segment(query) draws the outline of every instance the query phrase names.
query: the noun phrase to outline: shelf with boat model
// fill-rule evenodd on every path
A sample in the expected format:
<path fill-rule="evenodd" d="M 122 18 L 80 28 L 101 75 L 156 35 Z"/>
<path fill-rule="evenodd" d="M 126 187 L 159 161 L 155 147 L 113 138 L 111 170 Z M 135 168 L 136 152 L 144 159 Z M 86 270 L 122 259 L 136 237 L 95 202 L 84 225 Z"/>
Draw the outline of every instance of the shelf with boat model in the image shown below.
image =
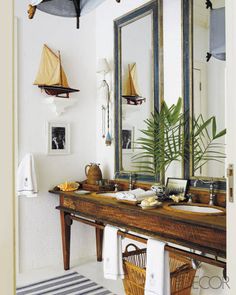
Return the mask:
<path fill-rule="evenodd" d="M 122 97 L 123 98 L 126 100 L 127 104 L 128 105 L 132 106 L 136 106 L 140 105 L 147 100 L 139 94 L 137 78 L 137 72 L 136 63 L 132 63 L 134 64 L 128 64 L 128 70 L 127 77 L 124 82 L 124 87 Z"/>
<path fill-rule="evenodd" d="M 70 94 L 75 92 L 79 92 L 79 90 L 70 87 L 68 83 L 67 78 L 62 66 L 60 52 L 56 53 L 51 50 L 48 46 L 44 44 L 40 64 L 39 69 L 35 80 L 33 85 L 37 85 L 43 93 L 44 92 L 49 96 L 44 99 L 44 103 L 50 105 L 53 111 L 58 115 L 60 115 L 65 112 L 66 109 L 73 106 L 77 103 L 77 99 L 69 98 Z"/>
<path fill-rule="evenodd" d="M 67 78 L 62 66 L 60 53 L 58 50 L 58 54 L 54 53 L 46 44 L 44 44 L 39 69 L 35 80 L 33 85 L 36 85 L 44 91 L 47 95 L 52 96 L 67 98 L 69 98 L 69 94 L 73 92 L 78 92 L 78 89 L 70 88 L 68 83 Z"/>

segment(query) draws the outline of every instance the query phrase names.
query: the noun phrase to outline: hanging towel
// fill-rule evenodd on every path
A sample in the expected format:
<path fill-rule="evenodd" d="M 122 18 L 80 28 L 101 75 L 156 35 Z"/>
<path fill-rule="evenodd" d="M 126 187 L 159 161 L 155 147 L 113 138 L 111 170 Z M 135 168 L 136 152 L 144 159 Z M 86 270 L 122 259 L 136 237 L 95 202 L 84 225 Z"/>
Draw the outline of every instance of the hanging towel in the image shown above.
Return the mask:
<path fill-rule="evenodd" d="M 170 281 L 169 260 L 169 253 L 165 249 L 165 243 L 163 242 L 152 239 L 148 239 L 147 246 L 147 261 L 146 274 L 145 291 L 145 295 L 170 295 Z"/>
<path fill-rule="evenodd" d="M 32 154 L 26 154 L 24 158 L 22 160 L 18 168 L 17 175 L 17 190 L 18 196 L 37 197 L 38 190 L 37 185 L 36 171 L 35 170 L 34 158 Z"/>
<path fill-rule="evenodd" d="M 104 277 L 107 279 L 115 280 L 124 278 L 124 274 L 122 260 L 122 249 L 121 236 L 118 236 L 117 233 L 119 229 L 115 227 L 108 225 L 105 227 L 104 234 L 104 249 L 103 247 L 104 259 L 103 265 L 104 271 Z"/>

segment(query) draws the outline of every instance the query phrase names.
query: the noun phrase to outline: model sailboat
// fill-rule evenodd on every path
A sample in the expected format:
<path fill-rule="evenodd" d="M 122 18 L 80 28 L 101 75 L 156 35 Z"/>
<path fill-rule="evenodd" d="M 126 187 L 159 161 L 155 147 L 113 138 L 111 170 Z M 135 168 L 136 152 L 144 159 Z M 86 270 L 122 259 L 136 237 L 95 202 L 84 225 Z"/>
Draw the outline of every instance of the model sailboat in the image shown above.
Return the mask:
<path fill-rule="evenodd" d="M 137 78 L 137 74 L 136 63 L 134 63 L 128 65 L 128 74 L 127 79 L 124 84 L 124 91 L 122 97 L 126 99 L 128 104 L 139 105 L 137 104 L 142 104 L 142 102 L 146 100 L 146 99 L 140 96 L 138 89 Z"/>
<path fill-rule="evenodd" d="M 41 60 L 40 65 L 37 76 L 35 80 L 34 85 L 38 85 L 41 89 L 45 91 L 45 93 L 51 96 L 64 97 L 69 98 L 69 93 L 76 92 L 80 90 L 70 88 L 68 84 L 67 78 L 61 64 L 60 52 L 57 54 L 52 51 L 47 45 L 44 45 Z"/>

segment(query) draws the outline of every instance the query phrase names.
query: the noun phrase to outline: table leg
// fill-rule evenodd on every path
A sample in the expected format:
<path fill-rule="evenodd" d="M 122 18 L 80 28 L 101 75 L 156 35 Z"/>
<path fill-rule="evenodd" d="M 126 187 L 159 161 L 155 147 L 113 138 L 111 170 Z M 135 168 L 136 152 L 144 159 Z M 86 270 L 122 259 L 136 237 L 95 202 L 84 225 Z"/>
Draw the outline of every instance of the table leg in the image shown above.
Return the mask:
<path fill-rule="evenodd" d="M 103 229 L 97 228 L 95 229 L 96 233 L 96 243 L 97 257 L 97 261 L 101 262 L 102 260 L 102 255 L 103 239 Z"/>
<path fill-rule="evenodd" d="M 70 214 L 63 211 L 60 212 L 61 226 L 61 232 L 62 240 L 63 254 L 64 270 L 68 270 L 70 267 L 70 249 L 71 227 L 72 221 L 70 218 Z"/>

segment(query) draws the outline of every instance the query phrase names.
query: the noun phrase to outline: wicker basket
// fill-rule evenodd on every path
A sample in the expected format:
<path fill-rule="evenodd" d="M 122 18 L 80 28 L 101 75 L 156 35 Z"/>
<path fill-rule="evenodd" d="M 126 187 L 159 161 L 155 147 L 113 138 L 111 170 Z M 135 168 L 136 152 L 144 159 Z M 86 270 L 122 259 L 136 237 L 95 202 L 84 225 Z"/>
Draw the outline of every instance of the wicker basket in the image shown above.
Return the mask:
<path fill-rule="evenodd" d="M 124 267 L 125 275 L 123 282 L 126 295 L 144 295 L 144 290 L 146 275 L 146 249 L 139 249 L 135 244 L 128 244 L 123 255 L 123 263 Z M 191 295 L 191 288 L 194 278 L 196 271 L 192 267 L 191 262 L 188 258 L 170 253 L 170 275 L 171 291 L 171 295 Z M 136 249 L 132 251 L 128 251 L 128 248 L 131 246 Z"/>

